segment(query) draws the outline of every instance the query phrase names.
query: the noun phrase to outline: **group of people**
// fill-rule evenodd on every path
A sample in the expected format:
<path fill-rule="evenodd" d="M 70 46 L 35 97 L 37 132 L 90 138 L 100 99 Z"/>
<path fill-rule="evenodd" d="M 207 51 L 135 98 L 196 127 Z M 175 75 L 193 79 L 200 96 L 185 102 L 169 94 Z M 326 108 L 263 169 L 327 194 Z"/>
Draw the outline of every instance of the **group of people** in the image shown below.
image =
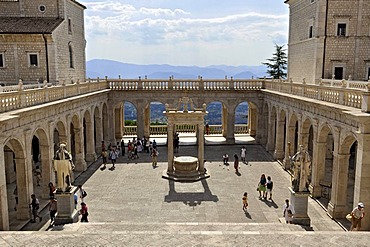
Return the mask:
<path fill-rule="evenodd" d="M 239 156 L 236 154 L 234 154 L 234 165 L 235 173 L 238 174 L 239 172 L 240 167 L 239 162 Z M 223 156 L 223 163 L 224 167 L 223 169 L 227 168 L 228 171 L 229 169 L 229 155 L 226 153 L 224 153 Z M 240 154 L 241 160 L 244 164 L 248 164 L 246 162 L 246 149 L 244 145 L 241 149 Z"/>
<path fill-rule="evenodd" d="M 267 200 L 268 195 L 269 197 L 268 201 L 269 200 L 273 201 L 272 196 L 273 182 L 270 176 L 267 177 L 267 180 L 265 174 L 262 174 L 260 178 L 260 180 L 257 186 L 257 190 L 259 193 L 259 199 L 263 199 Z"/>

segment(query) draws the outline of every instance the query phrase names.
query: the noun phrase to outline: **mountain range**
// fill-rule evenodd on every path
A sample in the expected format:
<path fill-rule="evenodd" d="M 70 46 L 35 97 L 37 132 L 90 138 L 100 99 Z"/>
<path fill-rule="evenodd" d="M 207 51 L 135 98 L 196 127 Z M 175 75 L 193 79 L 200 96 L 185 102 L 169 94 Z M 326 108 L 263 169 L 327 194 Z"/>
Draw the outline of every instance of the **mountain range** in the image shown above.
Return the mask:
<path fill-rule="evenodd" d="M 182 79 L 196 79 L 199 75 L 206 79 L 225 78 L 226 75 L 229 79 L 232 75 L 236 79 L 244 79 L 257 78 L 267 76 L 266 72 L 267 68 L 263 65 L 255 66 L 239 66 L 215 65 L 203 67 L 195 66 L 177 66 L 165 64 L 156 64 L 144 65 L 125 63 L 111 60 L 101 59 L 93 59 L 86 63 L 87 78 L 103 78 L 106 76 L 109 78 L 119 78 L 117 77 L 132 79 L 132 78 L 145 77 L 153 79 L 160 79 L 172 77 Z"/>

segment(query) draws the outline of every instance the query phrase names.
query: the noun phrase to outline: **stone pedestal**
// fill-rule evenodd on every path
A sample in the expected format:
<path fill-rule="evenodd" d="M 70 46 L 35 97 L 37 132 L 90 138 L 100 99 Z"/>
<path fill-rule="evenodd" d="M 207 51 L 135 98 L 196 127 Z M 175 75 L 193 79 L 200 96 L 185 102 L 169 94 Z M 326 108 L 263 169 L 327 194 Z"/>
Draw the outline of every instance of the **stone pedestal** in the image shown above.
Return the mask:
<path fill-rule="evenodd" d="M 293 191 L 291 187 L 289 187 L 289 190 L 291 194 L 291 198 L 290 201 L 293 206 L 295 212 L 294 215 L 293 219 L 293 223 L 305 226 L 310 226 L 310 219 L 307 213 L 308 209 L 308 196 L 311 194 L 308 192 L 297 192 Z"/>
<path fill-rule="evenodd" d="M 65 224 L 74 223 L 78 221 L 78 212 L 75 208 L 74 198 L 74 194 L 77 189 L 75 186 L 74 188 L 68 192 L 61 192 L 56 194 L 57 202 L 57 216 L 56 216 L 54 224 L 57 225 Z"/>
<path fill-rule="evenodd" d="M 179 182 L 195 182 L 200 180 L 209 178 L 210 176 L 209 172 L 203 168 L 203 171 L 199 169 L 199 165 L 198 167 L 199 162 L 197 158 L 196 157 L 186 156 L 182 156 L 178 157 L 175 157 L 173 162 L 173 166 L 170 166 L 174 168 L 172 171 L 164 170 L 162 176 L 162 178 Z"/>

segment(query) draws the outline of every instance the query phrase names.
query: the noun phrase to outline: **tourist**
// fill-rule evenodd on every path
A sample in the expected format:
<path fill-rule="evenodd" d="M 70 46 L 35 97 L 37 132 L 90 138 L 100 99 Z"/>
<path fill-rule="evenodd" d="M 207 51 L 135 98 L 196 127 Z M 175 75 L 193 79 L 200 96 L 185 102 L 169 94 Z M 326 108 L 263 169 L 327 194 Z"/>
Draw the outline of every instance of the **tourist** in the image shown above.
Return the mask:
<path fill-rule="evenodd" d="M 209 124 L 206 124 L 205 131 L 206 129 L 206 135 L 209 135 L 210 133 L 210 128 Z"/>
<path fill-rule="evenodd" d="M 292 224 L 292 219 L 295 212 L 294 213 L 294 209 L 292 205 L 290 204 L 288 198 L 287 200 L 286 198 L 285 203 L 283 206 L 283 217 L 284 217 L 287 224 L 289 223 Z"/>
<path fill-rule="evenodd" d="M 87 192 L 82 188 L 82 185 L 78 185 L 78 189 L 80 194 L 81 201 L 84 202 L 84 198 L 87 196 Z"/>
<path fill-rule="evenodd" d="M 259 181 L 257 190 L 259 191 L 259 196 L 260 200 L 262 198 L 266 198 L 266 183 L 267 183 L 266 179 L 265 174 L 262 174 L 260 178 L 260 181 Z"/>
<path fill-rule="evenodd" d="M 104 141 L 102 141 L 101 148 L 103 152 L 104 150 L 105 152 L 106 148 Z"/>
<path fill-rule="evenodd" d="M 241 160 L 244 164 L 246 161 L 246 149 L 244 145 L 241 149 L 241 155 L 240 153 L 241 157 Z"/>
<path fill-rule="evenodd" d="M 228 165 L 229 167 L 228 160 L 229 156 L 228 155 L 226 152 L 223 156 L 223 165 L 224 165 L 223 169 L 225 169 L 226 166 L 229 171 L 229 169 Z"/>
<path fill-rule="evenodd" d="M 350 231 L 360 231 L 361 227 L 361 221 L 365 214 L 364 209 L 364 205 L 361 201 L 352 211 L 350 215 L 351 215 L 351 220 L 352 224 L 350 228 Z"/>
<path fill-rule="evenodd" d="M 157 149 L 157 144 L 155 140 L 155 138 L 152 143 L 152 147 L 153 149 Z"/>
<path fill-rule="evenodd" d="M 56 189 L 52 182 L 49 182 L 48 186 L 49 190 L 49 198 L 54 198 L 54 195 L 56 191 Z"/>
<path fill-rule="evenodd" d="M 245 192 L 242 198 L 243 206 L 243 211 L 246 211 L 248 206 L 247 196 L 247 192 Z"/>
<path fill-rule="evenodd" d="M 36 197 L 35 194 L 32 194 L 31 197 L 31 203 L 29 205 L 32 211 L 33 220 L 32 218 L 31 223 L 35 223 L 36 222 L 36 218 L 39 218 L 40 222 L 42 221 L 42 217 L 41 216 L 40 217 L 38 213 L 39 207 L 39 201 Z"/>
<path fill-rule="evenodd" d="M 119 152 L 117 151 L 115 145 L 110 152 L 109 155 L 109 157 L 112 163 L 112 168 L 111 166 L 110 170 L 114 170 L 115 168 L 116 159 L 118 158 Z"/>
<path fill-rule="evenodd" d="M 179 135 L 180 134 L 176 133 L 173 141 L 174 145 L 174 153 L 178 153 L 179 149 Z"/>
<path fill-rule="evenodd" d="M 239 167 L 239 159 L 237 154 L 234 154 L 234 165 L 235 173 L 238 174 L 239 173 L 239 169 L 238 171 Z"/>
<path fill-rule="evenodd" d="M 56 198 L 52 197 L 50 199 L 49 205 L 50 221 L 50 225 L 53 225 L 54 224 L 55 216 L 57 212 L 57 202 Z"/>
<path fill-rule="evenodd" d="M 273 181 L 272 181 L 270 176 L 268 176 L 267 179 L 266 187 L 267 189 L 266 196 L 265 200 L 269 194 L 269 200 L 273 201 L 272 197 Z"/>
<path fill-rule="evenodd" d="M 159 153 L 157 149 L 152 149 L 152 155 L 151 153 L 152 159 L 152 165 L 154 169 L 157 165 L 157 161 Z"/>
<path fill-rule="evenodd" d="M 79 212 L 82 217 L 81 218 L 81 222 L 88 222 L 88 208 L 86 204 L 87 203 L 82 202 L 81 204 L 81 208 Z"/>
<path fill-rule="evenodd" d="M 75 209 L 77 209 L 78 200 L 78 196 L 76 192 L 74 195 L 74 199 Z"/>
<path fill-rule="evenodd" d="M 121 151 L 123 157 L 125 154 L 125 143 L 123 138 L 122 137 L 121 142 L 120 147 L 121 145 Z"/>
<path fill-rule="evenodd" d="M 101 154 L 103 163 L 103 168 L 102 166 L 101 170 L 107 169 L 106 168 L 108 153 L 106 150 L 103 150 Z"/>

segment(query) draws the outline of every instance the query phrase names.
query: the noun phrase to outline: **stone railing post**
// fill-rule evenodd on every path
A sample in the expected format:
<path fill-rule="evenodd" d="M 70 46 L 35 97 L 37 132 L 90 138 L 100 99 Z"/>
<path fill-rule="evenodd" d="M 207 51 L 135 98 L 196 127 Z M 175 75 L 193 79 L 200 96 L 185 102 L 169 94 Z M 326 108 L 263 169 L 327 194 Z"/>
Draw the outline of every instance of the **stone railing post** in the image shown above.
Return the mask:
<path fill-rule="evenodd" d="M 229 87 L 230 90 L 234 90 L 234 83 L 233 78 L 231 75 Z"/>
<path fill-rule="evenodd" d="M 138 84 L 138 88 L 136 89 L 141 90 L 143 89 L 143 83 L 141 79 L 141 76 L 139 76 Z"/>
<path fill-rule="evenodd" d="M 366 113 L 370 112 L 370 80 L 367 85 L 367 91 L 362 93 L 362 97 L 361 110 L 363 112 L 368 112 Z"/>
<path fill-rule="evenodd" d="M 291 94 L 293 86 L 293 81 L 291 77 L 289 80 L 289 91 Z"/>
<path fill-rule="evenodd" d="M 170 75 L 168 82 L 168 88 L 169 90 L 173 90 L 174 89 L 172 77 Z"/>
<path fill-rule="evenodd" d="M 266 76 L 264 76 L 264 78 L 262 82 L 262 86 L 261 89 L 266 89 Z"/>

